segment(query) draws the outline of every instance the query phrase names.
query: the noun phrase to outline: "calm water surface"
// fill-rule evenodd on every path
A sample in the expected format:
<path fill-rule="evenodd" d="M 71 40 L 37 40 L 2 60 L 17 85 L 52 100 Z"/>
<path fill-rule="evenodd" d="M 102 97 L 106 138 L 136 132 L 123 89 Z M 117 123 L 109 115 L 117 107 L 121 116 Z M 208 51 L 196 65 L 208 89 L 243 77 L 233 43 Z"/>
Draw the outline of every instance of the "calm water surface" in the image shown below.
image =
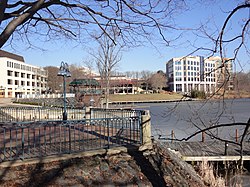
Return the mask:
<path fill-rule="evenodd" d="M 250 99 L 232 99 L 228 100 L 220 100 L 198 101 L 190 101 L 175 103 L 177 102 L 165 103 L 159 103 L 141 104 L 136 106 L 136 108 L 149 110 L 151 115 L 151 127 L 152 135 L 156 138 L 160 137 L 170 138 L 171 131 L 173 130 L 177 139 L 179 139 L 187 137 L 200 128 L 202 129 L 209 126 L 214 125 L 230 123 L 241 122 L 246 123 L 250 117 Z M 239 133 L 244 130 L 244 126 L 238 126 L 236 127 L 221 128 L 211 131 L 215 134 L 221 137 L 230 139 L 234 139 L 235 135 L 235 129 L 238 129 Z M 201 136 L 200 134 L 190 140 L 201 140 Z"/>

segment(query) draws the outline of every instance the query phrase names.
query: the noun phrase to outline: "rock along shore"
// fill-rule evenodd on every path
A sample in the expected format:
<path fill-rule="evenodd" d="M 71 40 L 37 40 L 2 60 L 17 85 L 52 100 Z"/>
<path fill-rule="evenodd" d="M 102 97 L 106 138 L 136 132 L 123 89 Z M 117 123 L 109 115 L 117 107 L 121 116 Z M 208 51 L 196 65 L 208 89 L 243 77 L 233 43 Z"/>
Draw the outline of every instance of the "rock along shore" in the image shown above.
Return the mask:
<path fill-rule="evenodd" d="M 5 163 L 4 166 L 0 164 L 0 186 L 27 186 L 31 187 L 44 186 L 92 186 L 108 186 L 112 187 L 119 186 L 157 186 L 181 186 L 200 187 L 204 186 L 204 183 L 191 166 L 179 158 L 176 154 L 157 143 L 145 148 L 143 150 L 122 148 L 119 151 L 115 150 L 109 150 L 101 153 L 97 151 L 90 155 L 69 157 L 71 156 L 69 154 L 66 158 L 60 157 L 46 161 L 42 159 L 32 162 L 26 161 L 21 164 L 16 164 L 13 162 Z"/>

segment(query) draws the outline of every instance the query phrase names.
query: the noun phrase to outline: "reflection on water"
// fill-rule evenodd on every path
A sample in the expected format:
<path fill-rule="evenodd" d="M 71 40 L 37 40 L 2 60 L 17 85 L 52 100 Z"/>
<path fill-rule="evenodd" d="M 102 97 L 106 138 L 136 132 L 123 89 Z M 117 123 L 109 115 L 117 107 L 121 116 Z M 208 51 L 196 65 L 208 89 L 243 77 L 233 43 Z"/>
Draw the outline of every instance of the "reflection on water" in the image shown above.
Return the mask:
<path fill-rule="evenodd" d="M 137 105 L 136 108 L 145 110 L 149 110 L 151 115 L 151 130 L 154 137 L 156 140 L 160 136 L 165 139 L 167 138 L 171 139 L 171 131 L 174 130 L 175 138 L 180 139 L 185 138 L 189 136 L 200 129 L 203 129 L 209 126 L 215 126 L 219 124 L 245 123 L 249 120 L 250 116 L 250 99 L 235 99 L 233 100 L 227 100 L 191 101 L 167 103 L 154 103 Z M 240 135 L 244 130 L 245 126 L 240 126 L 235 126 L 225 127 L 209 131 L 213 134 L 222 138 L 226 138 L 231 140 L 235 140 L 236 136 L 236 128 Z M 250 174 L 245 174 L 243 175 L 236 175 L 229 177 L 228 186 L 235 186 L 250 187 Z M 201 141 L 201 133 L 190 140 L 195 141 Z M 249 137 L 245 138 L 249 140 Z"/>
<path fill-rule="evenodd" d="M 250 99 L 231 99 L 229 100 L 219 100 L 197 101 L 192 101 L 164 103 L 159 103 L 141 104 L 136 106 L 136 108 L 141 109 L 146 109 L 150 110 L 151 118 L 152 130 L 152 134 L 156 139 L 160 134 L 162 138 L 163 137 L 170 138 L 172 129 L 173 130 L 176 138 L 181 139 L 187 137 L 198 130 L 203 129 L 209 126 L 214 126 L 220 124 L 242 123 L 246 123 L 250 117 Z M 231 139 L 235 138 L 237 128 L 239 135 L 244 129 L 243 125 L 235 127 L 225 127 L 210 131 L 215 135 L 225 138 Z M 201 135 L 197 135 L 196 137 L 192 138 L 192 140 L 201 140 Z"/>

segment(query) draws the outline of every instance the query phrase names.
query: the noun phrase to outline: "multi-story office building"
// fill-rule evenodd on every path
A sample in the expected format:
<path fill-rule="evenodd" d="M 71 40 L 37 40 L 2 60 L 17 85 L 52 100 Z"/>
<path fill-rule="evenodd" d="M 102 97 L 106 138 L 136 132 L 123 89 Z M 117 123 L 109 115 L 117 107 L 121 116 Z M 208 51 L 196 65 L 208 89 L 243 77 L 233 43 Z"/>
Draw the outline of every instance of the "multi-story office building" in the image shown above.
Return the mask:
<path fill-rule="evenodd" d="M 217 57 L 213 57 L 206 59 L 200 56 L 186 56 L 188 57 L 173 58 L 166 63 L 166 73 L 168 81 L 169 90 L 176 92 L 188 93 L 194 90 L 201 90 L 207 92 L 205 93 L 210 93 L 214 92 L 217 87 L 224 81 L 231 77 L 232 71 L 232 61 L 229 59 L 224 59 L 226 63 L 222 66 L 221 58 Z"/>
<path fill-rule="evenodd" d="M 0 51 L 0 76 L 1 74 L 0 83 L 0 97 L 10 98 L 17 97 L 28 94 L 40 94 L 45 91 L 46 91 L 47 83 L 47 71 L 40 67 L 35 66 L 27 64 L 25 62 L 23 57 L 18 55 L 14 54 L 1 50 Z"/>

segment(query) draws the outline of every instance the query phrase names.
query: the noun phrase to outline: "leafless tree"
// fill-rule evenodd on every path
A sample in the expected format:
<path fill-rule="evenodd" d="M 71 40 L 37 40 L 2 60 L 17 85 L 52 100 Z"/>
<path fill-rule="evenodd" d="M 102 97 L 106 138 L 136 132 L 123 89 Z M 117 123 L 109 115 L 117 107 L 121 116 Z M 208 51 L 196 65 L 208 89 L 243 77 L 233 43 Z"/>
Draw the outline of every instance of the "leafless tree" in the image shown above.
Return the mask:
<path fill-rule="evenodd" d="M 124 42 L 130 45 L 137 45 L 139 41 L 145 40 L 150 40 L 155 30 L 168 45 L 171 40 L 165 36 L 165 30 L 174 29 L 174 23 L 172 19 L 174 12 L 185 9 L 185 1 L 165 1 L 161 0 L 157 1 L 148 1 L 140 0 L 136 1 L 124 0 L 120 1 L 114 0 L 110 1 L 106 0 L 95 0 L 86 2 L 77 0 L 70 1 L 52 0 L 47 1 L 43 0 L 19 1 L 14 1 L 2 0 L 0 3 L 0 25 L 0 48 L 9 40 L 8 44 L 12 44 L 13 39 L 20 39 L 20 41 L 25 41 L 32 46 L 35 42 L 34 37 L 38 37 L 46 41 L 53 40 L 61 40 L 63 36 L 68 39 L 72 39 L 82 41 L 86 43 L 87 36 L 98 30 L 106 34 L 109 39 L 115 42 L 114 37 L 105 31 L 115 28 Z"/>
<path fill-rule="evenodd" d="M 55 93 L 57 91 L 62 91 L 62 77 L 57 75 L 59 70 L 59 67 L 52 66 L 48 66 L 44 68 L 48 71 L 48 87 L 51 92 Z M 69 68 L 72 76 L 66 79 L 67 84 L 68 84 L 73 80 L 77 78 L 84 78 L 85 76 L 85 72 L 83 71 L 81 66 L 75 65 L 73 64 L 72 66 L 71 64 Z M 65 88 L 68 90 L 69 90 L 69 87 Z"/>
<path fill-rule="evenodd" d="M 149 88 L 150 82 L 150 77 L 152 76 L 153 72 L 147 70 L 143 70 L 142 72 L 141 70 L 141 76 L 143 80 L 144 84 L 145 82 L 146 91 L 147 93 Z"/>
<path fill-rule="evenodd" d="M 48 87 L 49 91 L 53 92 L 54 93 L 62 88 L 59 86 L 62 85 L 62 78 L 59 76 L 57 76 L 59 69 L 58 67 L 52 66 L 48 66 L 44 68 L 48 71 Z"/>
<path fill-rule="evenodd" d="M 96 40 L 98 44 L 98 51 L 96 52 L 91 52 L 91 55 L 94 57 L 97 69 L 98 69 L 101 79 L 101 83 L 103 90 L 104 88 L 105 105 L 107 109 L 108 107 L 109 98 L 110 86 L 110 79 L 116 67 L 121 60 L 121 54 L 123 46 L 119 45 L 117 41 L 118 41 L 117 37 L 118 37 L 116 32 L 110 31 L 114 33 L 109 35 L 112 35 L 115 41 L 115 43 L 105 34 L 100 38 L 96 38 Z"/>
<path fill-rule="evenodd" d="M 239 93 L 240 94 L 244 94 L 244 92 L 249 93 L 250 91 L 250 72 L 246 73 L 242 72 L 237 72 L 236 74 L 235 72 L 234 79 L 235 91 Z"/>
<path fill-rule="evenodd" d="M 226 67 L 228 62 L 231 61 L 233 62 L 233 66 L 239 65 L 242 69 L 241 64 L 238 60 L 238 57 L 241 51 L 244 51 L 247 56 L 250 57 L 249 43 L 250 9 L 250 0 L 245 0 L 247 1 L 243 1 L 237 5 L 230 11 L 226 12 L 227 14 L 225 21 L 221 25 L 221 26 L 214 29 L 210 28 L 209 22 L 203 23 L 200 27 L 198 35 L 197 33 L 198 38 L 205 38 L 212 43 L 212 47 L 206 46 L 204 45 L 200 47 L 193 45 L 195 50 L 191 52 L 186 56 L 199 52 L 204 51 L 208 52 L 207 57 L 218 55 L 220 56 L 221 64 L 214 70 L 213 69 L 211 73 L 215 72 L 214 71 L 223 70 L 225 75 L 222 84 L 217 89 L 214 94 L 205 101 L 202 107 L 209 103 L 218 103 L 218 109 L 216 115 L 215 115 L 217 119 L 208 122 L 201 117 L 200 113 L 197 115 L 192 115 L 192 119 L 185 119 L 193 124 L 197 128 L 204 128 L 204 129 L 212 127 L 215 128 L 219 123 L 219 118 L 221 118 L 226 108 L 224 100 L 226 97 L 226 87 L 232 77 L 236 78 L 236 82 L 244 77 L 244 82 L 238 87 L 248 87 L 243 85 L 248 82 L 244 74 L 239 74 L 235 77 Z M 214 95 L 215 97 L 217 93 L 221 96 L 219 101 L 211 100 Z M 194 114 L 198 114 L 198 110 L 201 110 L 201 106 L 197 109 L 192 108 Z M 232 116 L 232 123 L 238 123 Z M 197 125 L 197 119 L 199 119 L 201 125 Z M 212 134 L 215 136 L 217 134 Z"/>
<path fill-rule="evenodd" d="M 166 77 L 164 73 L 163 74 L 161 73 L 157 73 L 159 72 L 155 73 L 151 76 L 149 80 L 150 84 L 153 89 L 157 90 L 159 89 L 161 91 L 163 87 L 166 87 Z"/>
<path fill-rule="evenodd" d="M 79 79 L 83 78 L 87 76 L 88 72 L 86 72 L 84 68 L 85 68 L 85 67 L 75 64 L 71 64 L 69 67 L 71 73 L 71 77 L 67 79 L 69 80 L 67 81 L 71 81 L 75 79 Z"/>

